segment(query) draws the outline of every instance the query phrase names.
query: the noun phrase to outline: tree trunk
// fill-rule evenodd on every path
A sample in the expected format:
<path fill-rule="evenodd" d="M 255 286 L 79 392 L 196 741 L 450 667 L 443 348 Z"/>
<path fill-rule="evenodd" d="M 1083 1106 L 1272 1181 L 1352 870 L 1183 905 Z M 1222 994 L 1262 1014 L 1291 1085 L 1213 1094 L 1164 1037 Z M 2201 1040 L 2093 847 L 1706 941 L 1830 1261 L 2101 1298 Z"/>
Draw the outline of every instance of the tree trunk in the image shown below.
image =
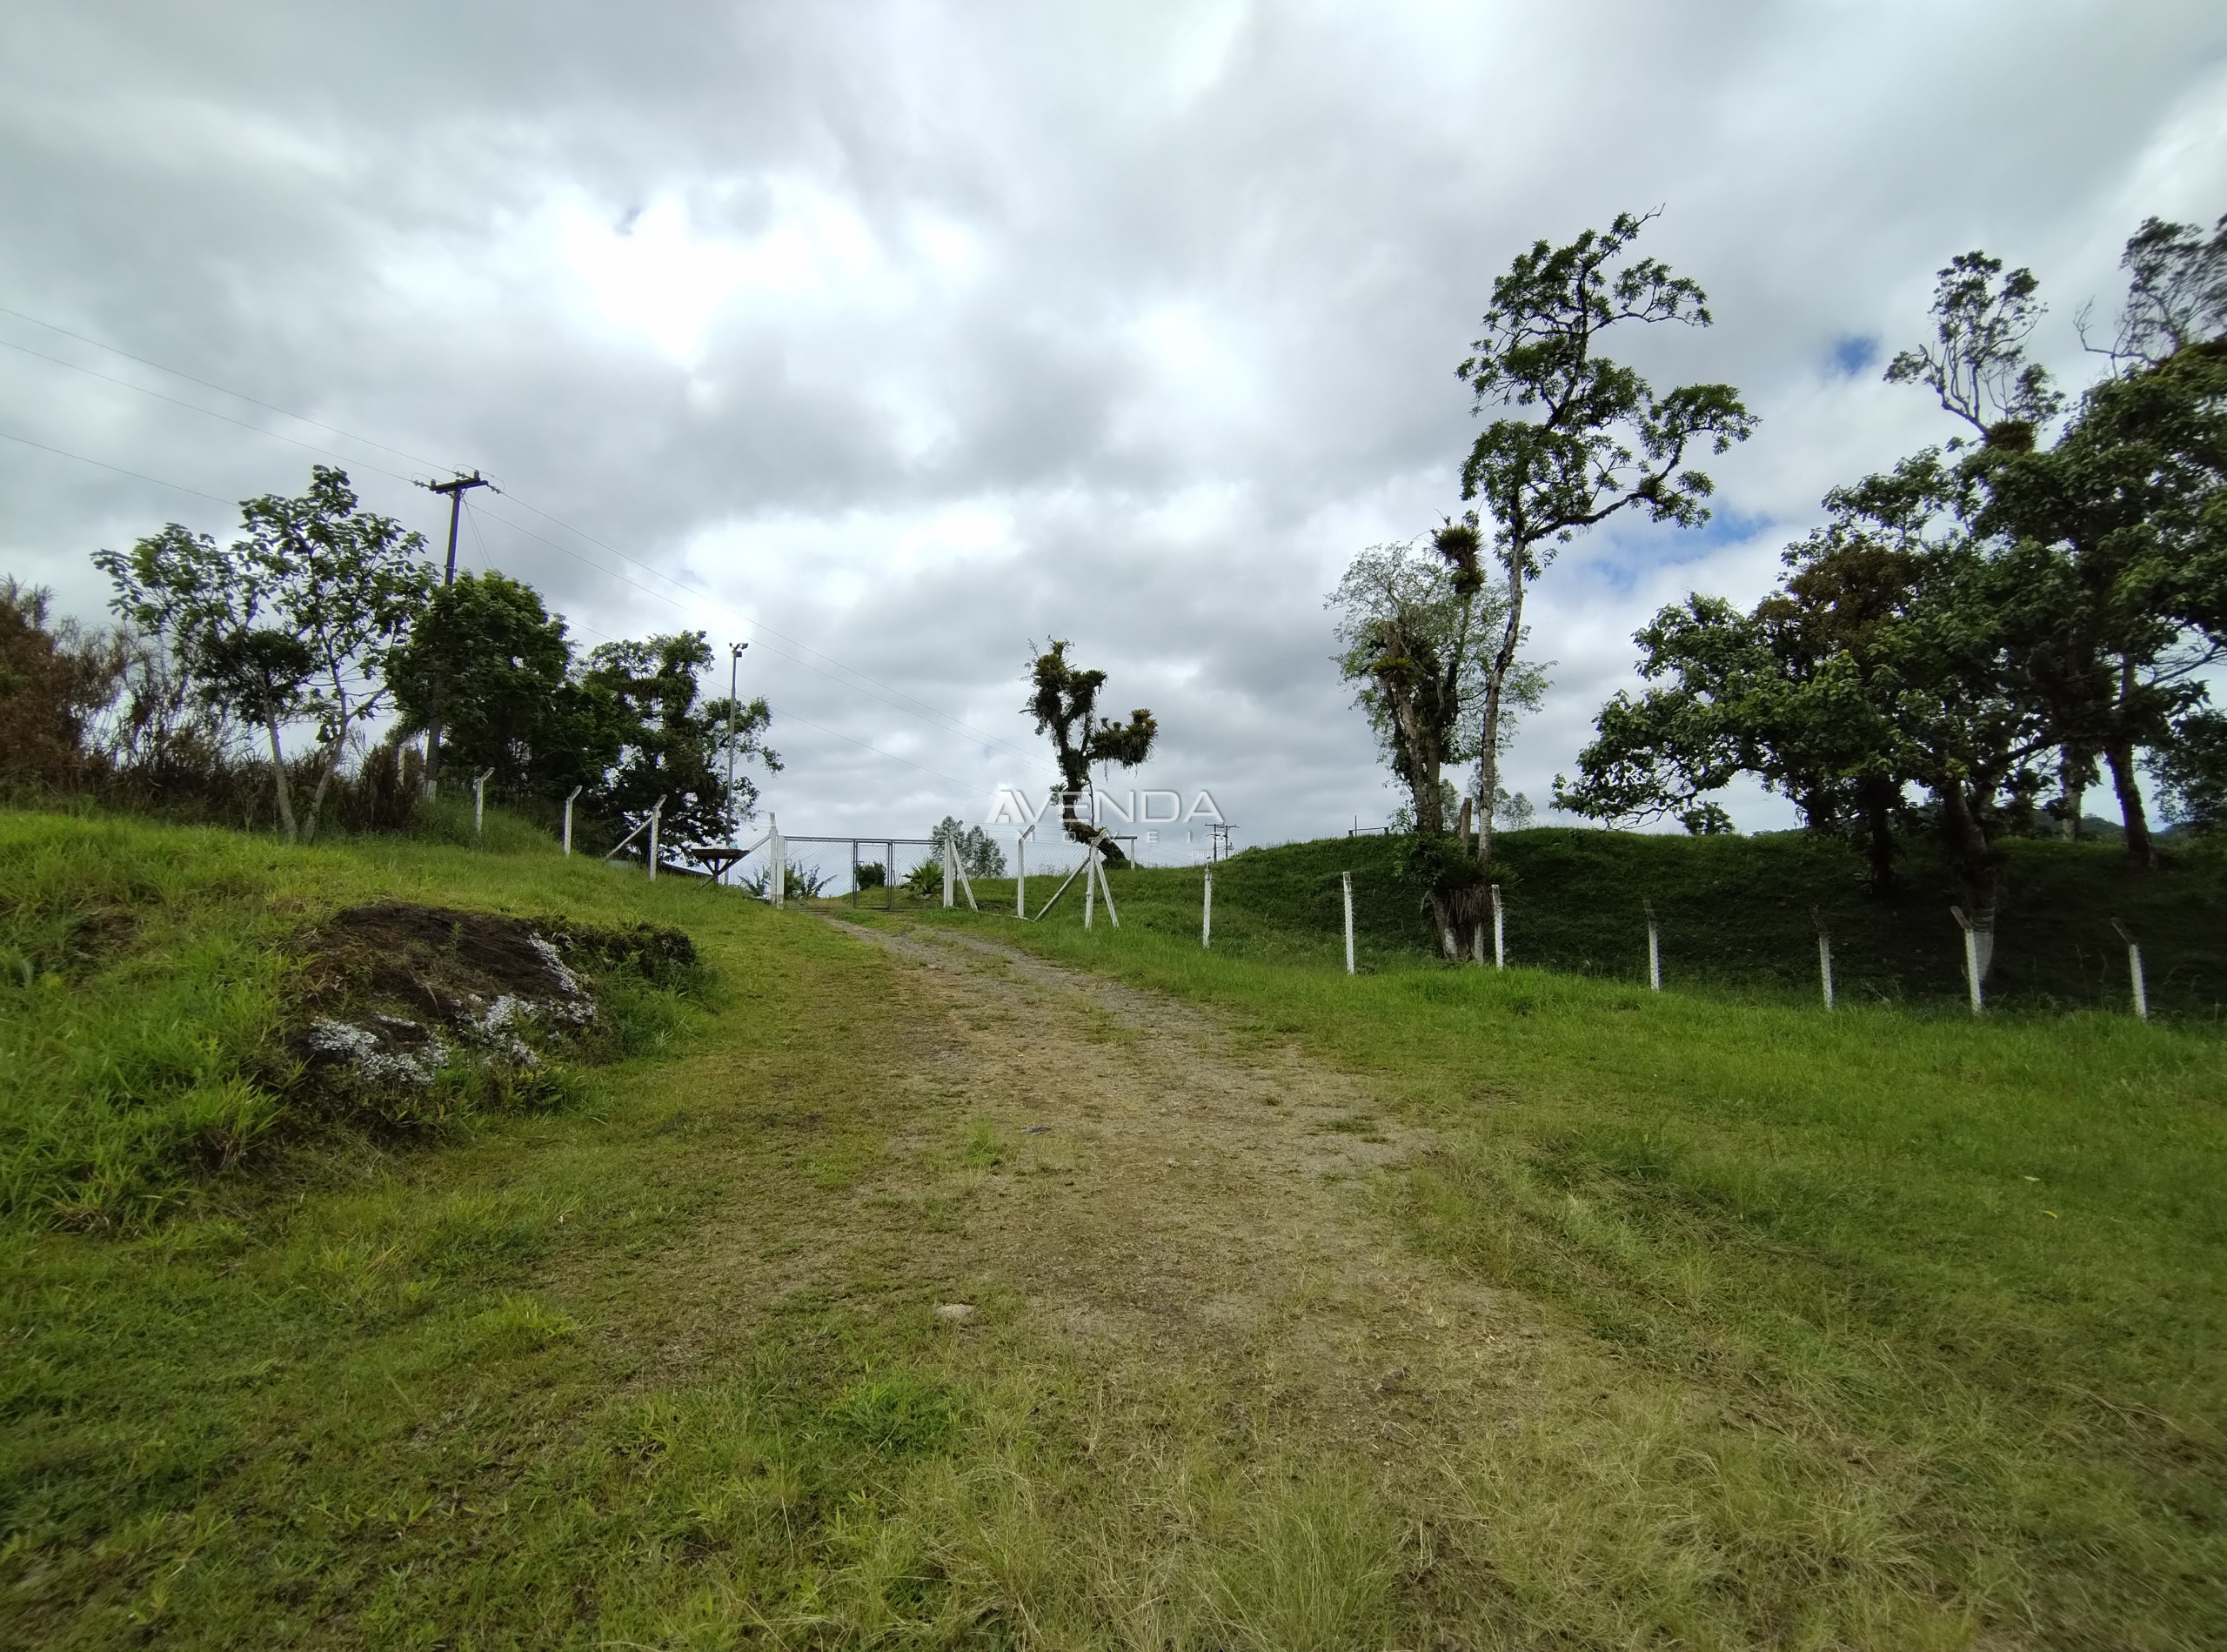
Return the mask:
<path fill-rule="evenodd" d="M 1447 896 L 1435 889 L 1427 893 L 1427 903 L 1440 937 L 1442 950 L 1448 958 L 1458 961 L 1461 955 L 1461 946 L 1453 906 Z"/>
<path fill-rule="evenodd" d="M 321 818 L 321 808 L 335 772 L 340 753 L 339 743 L 336 741 L 331 753 L 320 773 L 310 803 L 303 828 L 302 841 L 305 844 L 313 843 L 318 833 Z"/>
<path fill-rule="evenodd" d="M 1444 833 L 1445 826 L 1438 766 L 1418 757 L 1408 778 L 1416 831 L 1419 834 L 1435 836 Z"/>
<path fill-rule="evenodd" d="M 1523 591 L 1521 547 L 1509 547 L 1509 604 L 1502 639 L 1488 677 L 1480 757 L 1480 782 L 1477 803 L 1477 856 L 1481 874 L 1489 876 L 1494 846 L 1494 812 L 1498 793 L 1498 740 L 1503 690 L 1520 645 Z"/>
<path fill-rule="evenodd" d="M 1874 897 L 1883 897 L 1892 892 L 1895 884 L 1892 813 L 1895 788 L 1883 777 L 1872 777 L 1862 782 L 1860 791 L 1868 843 L 1870 889 Z"/>
<path fill-rule="evenodd" d="M 425 759 L 422 775 L 420 793 L 422 800 L 430 803 L 436 797 L 441 756 L 441 739 L 444 726 L 441 717 L 437 712 L 428 719 L 426 732 Z"/>
<path fill-rule="evenodd" d="M 284 836 L 290 843 L 298 840 L 298 832 L 284 765 L 278 720 L 271 717 L 265 723 L 270 744 L 278 808 Z"/>
<path fill-rule="evenodd" d="M 1968 917 L 1978 935 L 1977 948 L 1982 981 L 1990 966 L 1999 893 L 1999 879 L 1995 852 L 1960 780 L 1952 779 L 1938 792 L 1943 806 L 1942 821 L 1965 899 Z"/>
<path fill-rule="evenodd" d="M 2136 748 L 2129 732 L 2131 703 L 2138 693 L 2135 660 L 2124 655 L 2120 658 L 2117 726 L 2104 752 L 2123 819 L 2125 848 L 2130 859 L 2137 868 L 2154 871 L 2159 863 L 2151 837 L 2136 766 Z"/>
<path fill-rule="evenodd" d="M 2105 747 L 2105 755 L 2124 822 L 2126 851 L 2130 860 L 2138 868 L 2153 871 L 2158 865 L 2158 857 L 2148 826 L 2145 807 L 2136 770 L 2132 742 L 2115 738 Z"/>
<path fill-rule="evenodd" d="M 2060 823 L 2060 833 L 2064 841 L 2077 841 L 2081 835 L 2080 826 L 2085 787 L 2082 778 L 2083 762 L 2070 747 L 2060 748 L 2059 771 L 2062 817 Z"/>

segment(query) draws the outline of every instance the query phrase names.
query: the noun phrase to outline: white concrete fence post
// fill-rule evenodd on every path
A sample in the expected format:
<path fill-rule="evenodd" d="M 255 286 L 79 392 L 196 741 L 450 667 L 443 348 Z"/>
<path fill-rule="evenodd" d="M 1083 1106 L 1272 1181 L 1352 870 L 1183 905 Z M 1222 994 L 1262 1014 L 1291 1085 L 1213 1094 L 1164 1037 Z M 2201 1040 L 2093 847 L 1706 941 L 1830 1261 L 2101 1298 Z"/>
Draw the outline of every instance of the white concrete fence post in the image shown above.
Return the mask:
<path fill-rule="evenodd" d="M 1985 966 L 1979 930 L 1959 906 L 1951 906 L 1951 912 L 1963 932 L 1965 965 L 1970 1011 L 1975 1015 L 1982 1014 L 1983 1007 L 1983 973 Z"/>
<path fill-rule="evenodd" d="M 569 857 L 572 853 L 574 805 L 575 800 L 584 787 L 576 786 L 565 800 L 563 821 L 563 853 Z"/>
<path fill-rule="evenodd" d="M 1202 948 L 1210 950 L 1213 886 L 1213 867 L 1210 860 L 1205 867 L 1203 891 L 1201 940 Z"/>
<path fill-rule="evenodd" d="M 1016 836 L 1016 859 L 1017 870 L 1016 890 L 1016 915 L 1019 920 L 1026 921 L 1026 851 L 1027 833 L 1023 833 Z"/>
<path fill-rule="evenodd" d="M 2137 1019 L 2146 1020 L 2148 1017 L 2145 977 L 2140 946 L 2134 935 L 2121 921 L 2114 918 L 2111 921 L 2114 929 L 2127 946 L 2133 1010 Z"/>
<path fill-rule="evenodd" d="M 659 853 L 659 841 L 663 797 L 653 806 L 649 825 L 646 857 L 648 879 L 652 881 L 656 880 Z"/>
<path fill-rule="evenodd" d="M 1495 882 L 1490 886 L 1493 919 L 1495 966 L 1496 970 L 1505 970 L 1504 919 L 1501 886 Z"/>
<path fill-rule="evenodd" d="M 1649 974 L 1650 989 L 1661 993 L 1662 984 L 1658 924 L 1650 900 L 1643 900 L 1642 905 L 1646 919 L 1648 935 Z"/>
<path fill-rule="evenodd" d="M 1835 1009 L 1835 992 L 1830 935 L 1817 909 L 1813 906 L 1812 914 L 1816 931 L 1820 976 L 1824 1008 L 1829 1013 Z"/>
<path fill-rule="evenodd" d="M 1356 973 L 1354 922 L 1352 876 L 1349 870 L 1341 873 L 1344 927 L 1344 946 L 1346 972 L 1350 975 Z"/>
<path fill-rule="evenodd" d="M 484 826 L 484 799 L 485 785 L 494 771 L 491 768 L 481 772 L 474 781 L 474 830 L 475 840 L 482 836 Z"/>
<path fill-rule="evenodd" d="M 1098 851 L 1094 843 L 1087 847 L 1084 870 L 1085 891 L 1084 906 L 1086 931 L 1090 930 L 1093 923 L 1096 888 L 1095 871 Z"/>
<path fill-rule="evenodd" d="M 769 884 L 771 903 L 778 908 L 785 906 L 787 866 L 785 839 L 779 834 L 776 826 L 770 833 Z M 769 826 L 774 818 L 769 813 Z"/>
<path fill-rule="evenodd" d="M 946 836 L 941 845 L 942 896 L 941 906 L 947 911 L 955 906 L 953 844 L 950 836 Z"/>

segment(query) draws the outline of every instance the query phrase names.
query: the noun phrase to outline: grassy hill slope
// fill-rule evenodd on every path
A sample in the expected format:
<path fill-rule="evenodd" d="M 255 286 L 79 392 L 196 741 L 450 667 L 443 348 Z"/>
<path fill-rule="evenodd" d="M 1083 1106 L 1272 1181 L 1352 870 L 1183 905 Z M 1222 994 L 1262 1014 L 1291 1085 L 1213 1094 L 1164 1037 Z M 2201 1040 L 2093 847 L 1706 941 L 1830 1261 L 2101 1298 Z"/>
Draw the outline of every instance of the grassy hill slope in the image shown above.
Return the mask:
<path fill-rule="evenodd" d="M 1902 866 L 1903 887 L 1883 902 L 1869 895 L 1860 859 L 1842 845 L 1800 833 L 1701 838 L 1541 827 L 1501 838 L 1501 873 L 1509 962 L 1624 981 L 1645 981 L 1644 900 L 1652 900 L 1660 922 L 1665 986 L 1735 987 L 1747 993 L 1814 998 L 1818 989 L 1814 907 L 1832 932 L 1837 989 L 1843 1002 L 1955 1003 L 1963 994 L 1961 935 L 1949 909 L 1960 900 L 1949 869 L 1928 845 L 1911 847 Z M 2011 840 L 1988 996 L 2003 1007 L 2126 1009 L 2130 998 L 2125 953 L 2110 926 L 2117 916 L 2143 940 L 2152 1013 L 2218 1020 L 2227 1008 L 2227 858 L 2184 850 L 2155 874 L 2135 873 L 2111 845 Z M 1435 949 L 1416 887 L 1401 873 L 1401 839 L 1372 835 L 1245 850 L 1216 869 L 1215 946 L 1267 961 L 1331 961 L 1341 947 L 1341 873 L 1354 873 L 1356 929 L 1363 968 L 1414 961 Z M 1198 934 L 1199 870 L 1141 868 L 1114 875 L 1123 919 L 1171 935 Z M 1010 909 L 1012 881 L 977 887 Z M 1079 884 L 1061 903 L 1060 922 L 1079 917 Z M 1055 883 L 1031 878 L 1032 906 L 1049 898 Z"/>
<path fill-rule="evenodd" d="M 376 840 L 300 851 L 231 833 L 0 813 L 0 1167 L 17 1201 L 0 1215 L 0 1644 L 52 1646 L 1167 1645 L 2202 1646 L 2227 1642 L 2227 1399 L 2217 1352 L 2227 1336 L 2227 1045 L 2211 1028 L 2094 1013 L 1968 1019 L 1861 1003 L 1846 1014 L 1540 971 L 1447 971 L 1409 947 L 1397 884 L 1343 842 L 1248 856 L 1225 869 L 1216 952 L 1195 946 L 1194 873 L 1122 875 L 1123 929 L 909 909 L 867 921 L 1030 946 L 1087 971 L 1066 1008 L 1047 995 L 989 1014 L 947 996 L 944 965 L 909 964 L 799 911 L 580 860 Z M 1147 1096 L 1177 1154 L 1190 1107 L 1237 1073 L 1334 1069 L 1361 1104 L 1307 1128 L 1373 1140 L 1399 1115 L 1429 1138 L 1338 1207 L 1403 1291 L 1452 1267 L 1508 1308 L 1478 1330 L 1554 1376 L 1456 1415 L 1376 1363 L 1330 1398 L 1367 1426 L 1314 1429 L 1255 1334 L 1305 1333 L 1345 1289 L 1306 1252 L 1255 1318 L 1201 1279 L 1206 1356 L 1076 1339 L 1068 1296 L 1029 1289 L 994 1259 L 1047 1247 L 1016 1211 L 1094 1174 L 1086 1154 L 1100 1060 L 1107 1093 Z M 301 993 L 299 937 L 353 903 L 388 900 L 687 931 L 707 974 L 616 1000 L 622 1047 L 567 1059 L 564 1083 L 401 1120 L 325 1110 L 274 1060 Z M 1117 1065 L 1140 1040 L 1091 978 L 1111 976 L 1214 1007 L 1194 1067 Z M 1331 966 L 1337 868 L 1359 865 L 1374 969 L 1352 981 Z M 1139 1247 L 1228 1224 L 1218 1185 L 1194 1168 L 1199 1201 Z M 1042 1073 L 1012 1054 L 1059 1040 Z M 935 1310 L 979 1303 L 962 1330 Z"/>

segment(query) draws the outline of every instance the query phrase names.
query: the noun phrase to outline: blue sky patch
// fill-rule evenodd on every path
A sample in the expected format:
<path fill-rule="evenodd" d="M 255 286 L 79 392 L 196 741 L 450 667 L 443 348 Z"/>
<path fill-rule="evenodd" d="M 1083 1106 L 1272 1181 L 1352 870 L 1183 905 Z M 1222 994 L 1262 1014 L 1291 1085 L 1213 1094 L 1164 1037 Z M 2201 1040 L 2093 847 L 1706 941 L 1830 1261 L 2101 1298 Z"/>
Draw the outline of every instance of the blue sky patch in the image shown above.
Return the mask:
<path fill-rule="evenodd" d="M 1701 561 L 1722 547 L 1753 538 L 1771 528 L 1772 518 L 1735 511 L 1719 502 L 1708 523 L 1696 529 L 1680 529 L 1669 525 L 1641 523 L 1619 525 L 1608 542 L 1583 562 L 1588 572 L 1622 593 L 1635 590 L 1642 573 L 1659 568 Z M 1564 549 L 1577 549 L 1584 544 L 1582 537 L 1577 545 Z"/>
<path fill-rule="evenodd" d="M 1874 337 L 1851 334 L 1841 336 L 1832 345 L 1832 358 L 1836 368 L 1844 377 L 1854 378 L 1863 373 L 1878 359 L 1880 350 L 1879 341 Z"/>

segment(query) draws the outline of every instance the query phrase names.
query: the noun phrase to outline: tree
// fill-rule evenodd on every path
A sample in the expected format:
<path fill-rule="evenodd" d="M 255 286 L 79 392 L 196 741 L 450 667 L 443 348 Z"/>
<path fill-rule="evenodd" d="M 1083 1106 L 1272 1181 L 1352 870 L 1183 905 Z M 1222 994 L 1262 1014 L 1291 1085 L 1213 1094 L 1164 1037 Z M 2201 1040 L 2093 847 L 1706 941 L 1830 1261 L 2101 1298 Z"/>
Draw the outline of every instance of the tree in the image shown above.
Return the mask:
<path fill-rule="evenodd" d="M 1404 544 L 1373 545 L 1356 557 L 1325 604 L 1340 613 L 1334 632 L 1342 647 L 1337 659 L 1343 680 L 1357 685 L 1355 701 L 1367 713 L 1381 749 L 1408 794 L 1407 823 L 1419 839 L 1440 838 L 1455 831 L 1442 770 L 1473 759 L 1486 675 L 1485 640 L 1501 618 L 1502 597 L 1488 588 L 1477 563 L 1481 540 L 1474 521 L 1448 522 L 1435 536 L 1429 558 Z M 1448 954 L 1458 957 L 1481 906 L 1462 896 L 1479 879 L 1466 854 L 1427 854 L 1430 876 L 1426 895 Z M 1527 665 L 1512 676 L 1507 692 L 1510 703 L 1535 707 L 1544 690 L 1544 674 Z M 1514 725 L 1505 715 L 1499 725 L 1503 739 Z"/>
<path fill-rule="evenodd" d="M 2227 215 L 2222 215 L 2208 238 L 2195 226 L 2147 217 L 2125 246 L 2121 266 L 2130 272 L 2130 290 L 2110 353 L 2116 366 L 2162 365 L 2184 349 L 2227 333 Z"/>
<path fill-rule="evenodd" d="M 2204 344 L 2104 380 L 2084 395 L 2071 425 L 2052 445 L 1983 452 L 1970 464 L 1983 497 L 1976 525 L 1998 535 L 2016 576 L 2004 580 L 2012 652 L 2057 726 L 2066 777 L 2063 813 L 2077 818 L 2079 767 L 2102 757 L 2121 808 L 2129 859 L 2145 869 L 2157 861 L 2138 776 L 2140 752 L 2170 746 L 2180 718 L 2204 699 L 2202 675 L 2221 656 L 2227 634 L 2227 354 Z"/>
<path fill-rule="evenodd" d="M 94 748 L 96 720 L 117 696 L 128 666 L 129 649 L 124 638 L 104 632 L 90 632 L 71 620 L 50 621 L 50 592 L 23 585 L 11 577 L 0 579 L 0 787 L 25 784 L 68 790 L 93 772 L 100 759 Z"/>
<path fill-rule="evenodd" d="M 2193 227 L 2149 219 L 2130 241 L 2122 262 L 2131 279 L 2112 355 L 2115 371 L 2087 391 L 2054 441 L 2046 433 L 2064 402 L 2023 350 L 2042 311 L 2036 277 L 1976 250 L 1941 271 L 1934 304 L 1936 342 L 1896 356 L 1887 378 L 1924 384 L 1983 439 L 1958 462 L 1964 510 L 2002 569 L 2003 621 L 2010 667 L 2056 726 L 2062 819 L 2077 833 L 2083 791 L 2102 759 L 2121 805 L 2128 855 L 2140 867 L 2157 864 L 2138 776 L 2139 752 L 2169 741 L 2177 717 L 2204 698 L 2198 678 L 2227 639 L 2227 553 L 2215 508 L 2227 480 L 2227 365 L 2210 343 L 2227 324 L 2227 218 L 2209 243 Z"/>
<path fill-rule="evenodd" d="M 1480 799 L 1497 796 L 1501 726 L 1522 637 L 1524 594 L 1563 542 L 1622 510 L 1642 511 L 1650 520 L 1691 527 L 1707 520 L 1710 478 L 1685 464 L 1689 451 L 1702 446 L 1719 455 L 1751 434 L 1756 423 L 1729 385 L 1686 385 L 1659 396 L 1638 373 L 1599 354 L 1599 335 L 1621 322 L 1709 324 L 1702 291 L 1653 258 L 1621 259 L 1649 217 L 1621 213 L 1605 234 L 1588 230 L 1562 248 L 1540 240 L 1495 282 L 1482 333 L 1456 373 L 1472 387 L 1478 408 L 1497 404 L 1519 414 L 1495 419 L 1477 438 L 1462 469 L 1462 498 L 1480 500 L 1495 525 L 1493 552 L 1505 575 L 1507 595 L 1495 648 L 1487 667 L 1478 750 Z M 1476 858 L 1481 872 L 1491 867 L 1493 826 L 1489 810 L 1481 812 Z"/>
<path fill-rule="evenodd" d="M 1836 518 L 1783 554 L 1789 575 L 1747 615 L 1721 599 L 1697 594 L 1663 610 L 1637 633 L 1642 677 L 1653 685 L 1637 700 L 1620 691 L 1596 719 L 1597 739 L 1580 755 L 1578 784 L 1556 777 L 1557 806 L 1606 821 L 1675 818 L 1695 833 L 1715 828 L 1722 811 L 1702 799 L 1744 772 L 1797 804 L 1812 832 L 1859 831 L 1867 842 L 1873 891 L 1883 894 L 1893 884 L 1894 830 L 1906 776 L 1896 766 L 1896 715 L 1899 689 L 1893 630 L 1916 600 L 1923 551 L 1912 548 L 1910 535 L 1868 525 L 1852 496 L 1832 496 Z"/>
<path fill-rule="evenodd" d="M 312 668 L 301 710 L 317 719 L 322 759 L 302 835 L 313 842 L 325 794 L 358 728 L 378 715 L 391 692 L 384 674 L 388 655 L 402 642 L 414 617 L 437 589 L 422 536 L 380 513 L 362 510 L 344 471 L 318 465 L 308 492 L 298 498 L 263 495 L 241 505 L 249 558 L 265 572 L 280 612 L 309 656 Z"/>
<path fill-rule="evenodd" d="M 1000 846 L 980 826 L 965 826 L 954 817 L 946 816 L 931 831 L 932 860 L 939 866 L 946 842 L 952 845 L 959 864 L 970 878 L 1000 877 L 1006 875 L 1006 863 Z"/>
<path fill-rule="evenodd" d="M 589 811 L 614 822 L 639 819 L 663 797 L 665 836 L 672 841 L 720 842 L 756 812 L 757 779 L 740 771 L 730 798 L 725 776 L 730 742 L 738 765 L 754 759 L 778 772 L 781 759 L 763 743 L 771 712 L 764 700 L 699 699 L 699 677 L 712 656 L 703 632 L 607 643 L 576 662 L 563 617 L 551 614 L 531 585 L 493 572 L 464 576 L 433 594 L 390 667 L 405 726 L 422 730 L 437 713 L 445 719 L 444 743 L 450 754 L 472 772 L 492 771 L 504 790 L 555 801 L 580 786 Z"/>
<path fill-rule="evenodd" d="M 546 791 L 559 779 L 575 784 L 597 779 L 619 754 L 618 719 L 599 710 L 572 681 L 572 652 L 563 618 L 550 615 L 533 588 L 498 573 L 465 574 L 431 596 L 388 669 L 405 729 L 422 732 L 436 715 L 445 716 L 444 746 L 472 772 L 492 771 L 498 786 L 511 791 Z"/>
<path fill-rule="evenodd" d="M 1078 815 L 1077 805 L 1088 790 L 1090 764 L 1108 761 L 1128 768 L 1144 762 L 1159 732 L 1149 709 L 1134 709 L 1126 725 L 1096 716 L 1097 698 L 1107 679 L 1106 672 L 1077 668 L 1067 658 L 1068 641 L 1055 639 L 1032 662 L 1029 675 L 1033 692 L 1023 710 L 1034 718 L 1037 734 L 1051 734 L 1060 778 L 1058 792 L 1064 832 L 1075 841 L 1087 844 L 1098 840 L 1098 826 Z M 1127 858 L 1110 839 L 1101 846 L 1110 865 L 1124 865 Z"/>
<path fill-rule="evenodd" d="M 1884 372 L 1889 383 L 1919 383 L 1933 390 L 1943 407 L 1997 445 L 2030 445 L 2035 431 L 2060 411 L 2063 397 L 2051 387 L 2046 369 L 2025 358 L 2025 344 L 2046 309 L 2036 298 L 2038 281 L 2029 268 L 2004 272 L 2003 261 L 1976 250 L 1957 257 L 1938 272 L 1934 302 L 1935 340 L 1896 354 Z"/>
<path fill-rule="evenodd" d="M 124 555 L 103 550 L 95 559 L 117 585 L 113 606 L 138 628 L 163 639 L 205 698 L 261 726 L 267 734 L 282 825 L 290 839 L 298 835 L 283 750 L 282 725 L 300 715 L 316 719 L 322 761 L 301 838 L 314 840 L 326 792 L 357 729 L 379 712 L 388 694 L 384 664 L 434 586 L 420 537 L 379 513 L 361 511 L 344 471 L 318 465 L 305 495 L 291 498 L 268 494 L 241 504 L 245 538 L 224 548 L 173 523 Z"/>
<path fill-rule="evenodd" d="M 1891 884 L 1894 825 L 1908 785 L 1924 786 L 1976 927 L 1990 933 L 1998 900 L 1999 836 L 2039 786 L 2030 762 L 2054 743 L 2055 729 L 2025 684 L 2005 642 L 2014 571 L 1971 533 L 1958 510 L 1969 498 L 1956 471 L 1930 451 L 1827 498 L 1829 523 L 1787 551 L 1782 585 L 1744 616 L 1720 599 L 1694 596 L 1640 632 L 1644 676 L 1668 680 L 1635 700 L 1619 693 L 1601 713 L 1598 739 L 1580 757 L 1580 784 L 1558 783 L 1559 801 L 1580 812 L 1610 819 L 1675 813 L 1693 826 L 1709 822 L 1702 798 L 1744 771 L 1800 804 L 1813 831 L 1860 830 L 1868 840 L 1874 891 Z"/>
<path fill-rule="evenodd" d="M 2227 821 L 2227 714 L 2204 707 L 2187 714 L 2175 730 L 2175 737 L 2158 754 L 2152 767 L 2160 785 L 2165 813 L 2175 825 L 2206 833 L 2217 833 Z"/>
<path fill-rule="evenodd" d="M 93 558 L 117 588 L 110 606 L 133 627 L 154 639 L 173 661 L 188 695 L 207 706 L 242 719 L 266 734 L 282 833 L 291 841 L 298 837 L 280 727 L 300 709 L 313 662 L 298 636 L 266 623 L 277 605 L 271 579 L 242 541 L 220 548 L 212 538 L 174 523 L 137 542 L 129 554 L 102 550 Z"/>
<path fill-rule="evenodd" d="M 718 761 L 726 750 L 732 712 L 737 754 L 760 759 L 769 770 L 779 770 L 779 758 L 762 744 L 771 712 L 762 699 L 739 707 L 725 699 L 698 702 L 699 674 L 711 664 L 712 654 L 704 632 L 685 632 L 601 645 L 591 655 L 578 684 L 590 696 L 605 697 L 619 735 L 619 760 L 597 789 L 596 803 L 617 817 L 639 819 L 663 798 L 665 833 L 672 842 L 725 840 L 735 822 L 753 813 L 758 788 L 747 776 L 739 776 L 732 799 Z"/>

